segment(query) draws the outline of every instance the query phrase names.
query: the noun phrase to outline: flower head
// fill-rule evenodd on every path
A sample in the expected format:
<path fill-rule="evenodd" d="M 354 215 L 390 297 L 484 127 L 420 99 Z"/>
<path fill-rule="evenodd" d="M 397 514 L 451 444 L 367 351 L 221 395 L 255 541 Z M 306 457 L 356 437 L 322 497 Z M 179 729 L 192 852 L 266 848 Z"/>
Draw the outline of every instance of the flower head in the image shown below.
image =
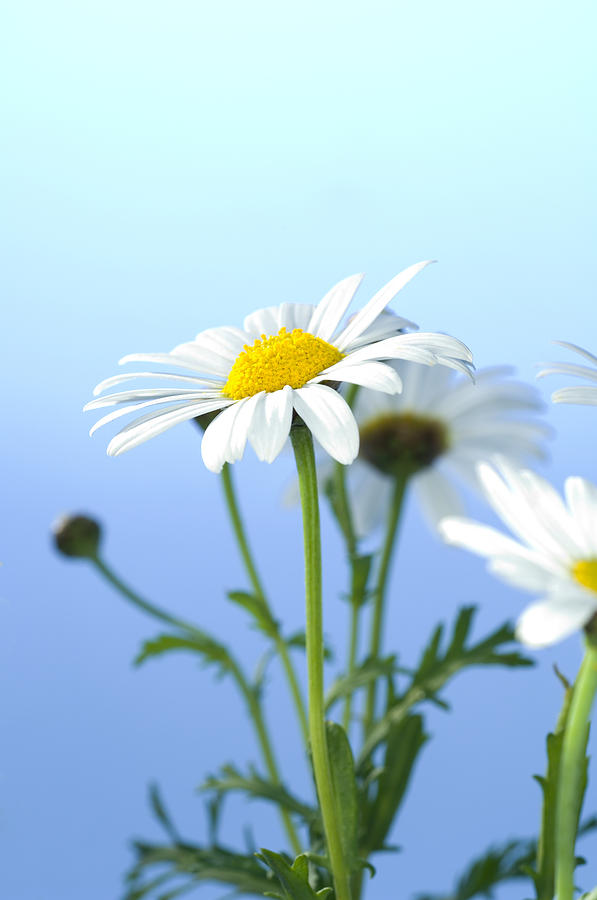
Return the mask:
<path fill-rule="evenodd" d="M 392 364 L 404 385 L 403 394 L 390 396 L 365 389 L 359 390 L 354 409 L 360 432 L 359 457 L 348 473 L 355 531 L 362 538 L 387 517 L 386 511 L 392 495 L 389 481 L 402 473 L 409 477 L 426 517 L 434 527 L 443 516 L 461 512 L 462 505 L 453 484 L 455 478 L 477 488 L 476 464 L 499 453 L 516 462 L 543 455 L 542 444 L 548 428 L 530 417 L 543 407 L 536 389 L 509 379 L 510 370 L 505 367 L 482 370 L 476 373 L 475 384 L 444 367 L 429 368 L 415 363 L 401 361 Z"/>
<path fill-rule="evenodd" d="M 428 263 L 423 261 L 408 268 L 388 282 L 342 329 L 341 322 L 363 276 L 350 276 L 333 287 L 318 305 L 288 303 L 255 311 L 245 319 L 243 329 L 232 327 L 213 328 L 198 334 L 195 340 L 177 346 L 169 353 L 135 354 L 124 357 L 120 363 L 141 362 L 165 366 L 168 371 L 131 373 L 107 378 L 94 389 L 95 398 L 84 409 L 120 406 L 97 422 L 90 432 L 127 414 L 158 406 L 129 423 L 109 442 L 108 455 L 118 455 L 186 420 L 217 412 L 205 431 L 201 450 L 206 467 L 215 472 L 241 458 L 248 440 L 259 458 L 271 463 L 279 454 L 289 434 L 294 414 L 300 417 L 326 451 L 344 465 L 354 461 L 360 443 L 354 415 L 335 387 L 344 381 L 394 395 L 403 388 L 397 372 L 383 361 L 398 358 L 413 359 L 430 366 L 440 364 L 468 372 L 472 358 L 469 350 L 459 340 L 440 334 L 405 334 L 400 332 L 411 323 L 383 311 L 391 299 Z M 169 381 L 177 387 L 128 390 L 100 397 L 103 391 L 128 380 L 152 377 Z M 192 374 L 172 373 L 170 369 L 190 370 Z"/>
<path fill-rule="evenodd" d="M 510 537 L 493 528 L 465 518 L 446 518 L 439 525 L 446 541 L 487 558 L 490 571 L 508 583 L 525 590 L 543 595 L 540 600 L 526 608 L 517 623 L 517 638 L 531 647 L 543 647 L 559 641 L 587 624 L 597 612 L 597 486 L 579 477 L 569 477 L 565 483 L 565 503 L 549 482 L 530 471 L 515 468 L 498 459 L 495 468 L 486 464 L 479 465 L 479 473 L 488 501 L 516 538 Z"/>
<path fill-rule="evenodd" d="M 537 377 L 542 377 L 553 374 L 561 374 L 584 378 L 591 382 L 597 383 L 597 356 L 572 343 L 557 341 L 556 343 L 579 354 L 590 362 L 594 368 L 585 365 L 562 363 L 551 363 L 539 372 Z M 597 384 L 561 388 L 553 393 L 551 398 L 554 403 L 573 403 L 587 405 L 597 405 Z"/>

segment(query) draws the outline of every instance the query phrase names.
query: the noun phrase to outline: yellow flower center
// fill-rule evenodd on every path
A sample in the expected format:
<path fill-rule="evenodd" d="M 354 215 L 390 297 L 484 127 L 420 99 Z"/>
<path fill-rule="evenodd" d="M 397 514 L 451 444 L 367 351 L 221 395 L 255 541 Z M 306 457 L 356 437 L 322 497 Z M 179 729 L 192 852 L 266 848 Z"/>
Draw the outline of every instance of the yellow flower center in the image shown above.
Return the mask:
<path fill-rule="evenodd" d="M 572 569 L 572 573 L 575 580 L 583 586 L 597 593 L 597 558 L 589 558 L 591 559 L 580 560 L 575 563 Z"/>
<path fill-rule="evenodd" d="M 283 326 L 277 335 L 271 336 L 262 335 L 252 346 L 246 345 L 234 362 L 223 390 L 225 396 L 236 400 L 251 396 L 262 391 L 271 393 L 280 390 L 287 385 L 293 388 L 300 388 L 316 375 L 342 359 L 344 355 L 335 347 L 323 340 L 297 328 L 289 332 Z"/>

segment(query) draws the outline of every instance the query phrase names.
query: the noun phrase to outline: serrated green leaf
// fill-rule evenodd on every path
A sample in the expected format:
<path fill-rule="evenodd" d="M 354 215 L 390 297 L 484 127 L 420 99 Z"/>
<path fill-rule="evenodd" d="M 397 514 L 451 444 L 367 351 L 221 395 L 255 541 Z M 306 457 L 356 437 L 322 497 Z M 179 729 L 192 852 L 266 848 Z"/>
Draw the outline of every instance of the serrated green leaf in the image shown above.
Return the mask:
<path fill-rule="evenodd" d="M 419 752 L 428 738 L 424 731 L 422 716 L 410 715 L 392 727 L 386 745 L 383 766 L 376 781 L 376 792 L 373 801 L 365 803 L 364 821 L 360 849 L 365 856 L 384 848 L 386 838 L 405 795 Z"/>
<path fill-rule="evenodd" d="M 127 876 L 129 887 L 124 900 L 142 900 L 153 894 L 155 900 L 159 900 L 160 896 L 153 893 L 157 887 L 162 887 L 169 878 L 178 880 L 174 889 L 184 888 L 191 891 L 200 883 L 210 882 L 228 885 L 240 894 L 262 897 L 273 888 L 271 876 L 264 870 L 255 857 L 237 853 L 218 846 L 206 848 L 190 844 L 158 845 L 135 842 L 137 861 Z M 154 868 L 158 868 L 160 880 L 148 876 Z M 181 885 L 181 878 L 187 879 Z"/>
<path fill-rule="evenodd" d="M 141 651 L 135 659 L 134 664 L 139 665 L 151 658 L 173 651 L 186 651 L 198 654 L 206 664 L 217 666 L 221 673 L 230 672 L 234 673 L 238 671 L 238 666 L 227 647 L 203 632 L 197 630 L 192 632 L 177 634 L 163 634 L 144 643 Z"/>
<path fill-rule="evenodd" d="M 256 627 L 267 636 L 275 639 L 279 634 L 279 624 L 272 616 L 268 606 L 262 597 L 248 592 L 240 591 L 230 591 L 227 595 L 230 601 L 243 608 L 252 616 Z"/>
<path fill-rule="evenodd" d="M 368 659 L 351 673 L 343 676 L 335 680 L 330 687 L 325 700 L 325 708 L 327 713 L 335 702 L 347 695 L 352 695 L 354 691 L 366 686 L 380 678 L 386 679 L 396 672 L 396 659 L 394 655 L 381 659 Z"/>
<path fill-rule="evenodd" d="M 440 705 L 444 702 L 436 695 L 448 681 L 465 668 L 476 666 L 499 665 L 509 667 L 526 667 L 534 665 L 534 661 L 524 656 L 517 651 L 501 652 L 500 647 L 515 640 L 511 625 L 504 625 L 476 644 L 467 645 L 475 611 L 475 607 L 464 607 L 459 612 L 446 650 L 442 652 L 443 629 L 441 625 L 435 629 L 405 692 L 397 696 L 385 714 L 372 728 L 359 755 L 357 767 L 359 774 L 378 745 L 386 740 L 393 725 L 403 719 L 414 706 L 423 701 L 431 701 Z"/>
<path fill-rule="evenodd" d="M 213 791 L 219 794 L 236 791 L 243 792 L 251 798 L 270 801 L 292 814 L 298 815 L 309 828 L 321 832 L 321 821 L 318 809 L 302 802 L 288 791 L 282 784 L 276 783 L 258 774 L 254 768 L 249 769 L 249 775 L 244 775 L 235 766 L 227 765 L 222 767 L 218 775 L 208 777 L 198 790 L 205 791 Z"/>
<path fill-rule="evenodd" d="M 352 865 L 358 857 L 359 810 L 353 757 L 349 741 L 345 731 L 338 723 L 327 721 L 325 727 L 333 790 L 336 803 L 340 828 L 340 838 L 342 845 L 344 859 L 348 865 Z"/>
<path fill-rule="evenodd" d="M 283 856 L 263 848 L 260 853 L 256 855 L 268 865 L 277 877 L 284 891 L 283 898 L 290 900 L 313 900 L 318 896 L 310 886 L 308 882 L 302 875 L 302 869 L 299 871 L 290 866 Z"/>

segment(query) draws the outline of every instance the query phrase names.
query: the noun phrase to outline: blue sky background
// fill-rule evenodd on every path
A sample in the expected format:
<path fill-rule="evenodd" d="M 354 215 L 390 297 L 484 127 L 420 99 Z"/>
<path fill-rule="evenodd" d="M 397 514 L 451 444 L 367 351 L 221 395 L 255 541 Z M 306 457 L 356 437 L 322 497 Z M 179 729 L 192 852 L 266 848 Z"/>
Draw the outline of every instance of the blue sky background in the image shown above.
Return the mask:
<path fill-rule="evenodd" d="M 106 556 L 140 591 L 227 637 L 250 665 L 262 646 L 242 614 L 227 607 L 223 591 L 247 586 L 221 505 L 219 480 L 204 469 L 194 428 L 182 426 L 115 461 L 105 456 L 107 433 L 87 438 L 92 419 L 79 410 L 124 353 L 168 349 L 209 326 L 240 323 L 246 311 L 287 300 L 316 302 L 335 281 L 358 270 L 367 273 L 361 300 L 414 260 L 440 260 L 405 290 L 393 308 L 428 330 L 448 331 L 472 346 L 478 366 L 508 362 L 532 380 L 536 361 L 563 357 L 550 341 L 561 338 L 597 348 L 594 290 L 595 204 L 594 5 L 588 2 L 309 2 L 52 2 L 21 0 L 2 11 L 0 92 L 3 124 L 2 215 L 3 520 L 0 583 L 0 857 L 7 900 L 118 900 L 132 836 L 158 837 L 146 804 L 146 785 L 157 780 L 182 831 L 192 840 L 205 837 L 205 819 L 194 787 L 223 761 L 257 759 L 256 748 L 235 692 L 187 659 L 171 657 L 134 671 L 130 663 L 142 640 L 160 631 L 100 584 L 85 563 L 69 565 L 51 551 L 48 525 L 61 511 L 89 511 L 106 523 Z M 454 714 L 430 714 L 432 736 L 393 838 L 405 851 L 382 860 L 367 897 L 377 900 L 448 888 L 465 862 L 493 841 L 536 832 L 540 794 L 530 775 L 544 769 L 544 737 L 555 721 L 560 699 L 552 662 L 572 678 L 581 657 L 577 636 L 538 656 L 534 671 L 465 673 L 448 691 Z M 413 662 L 437 619 L 450 617 L 461 603 L 480 603 L 479 635 L 516 615 L 525 598 L 489 579 L 479 560 L 438 545 L 409 505 L 386 630 L 386 646 Z M 248 456 L 235 470 L 258 558 L 280 615 L 291 629 L 303 621 L 298 511 L 280 509 L 280 496 L 292 472 L 288 457 L 268 467 Z M 547 412 L 558 433 L 547 470 L 559 487 L 567 473 L 595 477 L 595 410 L 561 406 Z M 340 542 L 326 517 L 326 632 L 340 648 L 345 637 L 344 572 Z M 277 667 L 268 683 L 279 755 L 299 787 L 308 781 Z M 278 824 L 268 810 L 236 800 L 228 804 L 225 834 L 232 842 L 252 820 L 259 845 L 278 846 Z M 583 844 L 590 863 L 578 876 L 586 890 L 597 882 L 597 837 Z M 521 900 L 518 886 L 497 891 L 498 900 Z M 594 766 L 586 810 L 597 810 Z M 222 892 L 209 885 L 195 895 L 210 900 Z"/>

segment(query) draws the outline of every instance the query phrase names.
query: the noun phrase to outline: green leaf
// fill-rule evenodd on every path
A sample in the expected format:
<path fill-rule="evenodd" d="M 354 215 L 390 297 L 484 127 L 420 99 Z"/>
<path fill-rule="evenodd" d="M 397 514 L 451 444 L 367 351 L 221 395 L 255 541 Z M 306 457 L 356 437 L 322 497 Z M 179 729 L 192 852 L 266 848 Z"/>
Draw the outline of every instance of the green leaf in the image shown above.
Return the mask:
<path fill-rule="evenodd" d="M 256 855 L 268 865 L 277 877 L 283 889 L 283 894 L 270 894 L 270 896 L 278 897 L 282 900 L 313 900 L 318 897 L 325 897 L 331 889 L 325 888 L 317 893 L 312 889 L 308 882 L 308 863 L 299 855 L 291 867 L 283 856 L 263 848 L 260 853 Z"/>
<path fill-rule="evenodd" d="M 279 624 L 272 616 L 268 606 L 264 599 L 257 595 L 241 591 L 232 591 L 227 594 L 229 600 L 245 609 L 253 618 L 256 628 L 269 637 L 275 639 L 279 634 Z"/>
<path fill-rule="evenodd" d="M 354 865 L 358 858 L 359 811 L 353 756 L 348 738 L 345 731 L 339 724 L 332 722 L 325 722 L 326 734 L 333 790 L 337 807 L 340 830 L 340 839 L 342 844 L 344 859 L 350 865 Z"/>
<path fill-rule="evenodd" d="M 470 900 L 475 897 L 481 896 L 489 898 L 494 896 L 493 889 L 497 884 L 525 877 L 524 868 L 533 860 L 536 845 L 534 841 L 515 840 L 509 842 L 502 846 L 489 848 L 482 856 L 473 861 L 458 881 L 454 891 L 448 894 L 436 895 L 427 894 L 418 896 L 416 900 Z"/>
<path fill-rule="evenodd" d="M 138 860 L 127 876 L 128 890 L 123 900 L 143 900 L 153 894 L 156 888 L 164 886 L 169 879 L 177 881 L 172 886 L 173 890 L 191 890 L 201 883 L 207 882 L 225 884 L 243 895 L 263 897 L 273 888 L 272 878 L 254 857 L 236 853 L 220 846 L 206 848 L 189 844 L 160 845 L 137 842 L 134 846 Z M 150 874 L 156 867 L 160 874 L 155 878 Z M 156 900 L 163 898 L 164 894 L 154 895 Z"/>
<path fill-rule="evenodd" d="M 583 894 L 580 898 L 580 900 L 597 900 L 597 887 L 588 893 Z"/>
<path fill-rule="evenodd" d="M 151 784 L 149 790 L 150 805 L 154 814 L 172 841 L 177 844 L 180 840 L 180 837 L 166 809 L 157 784 Z"/>
<path fill-rule="evenodd" d="M 281 784 L 276 783 L 258 774 L 256 770 L 251 768 L 248 775 L 244 775 L 235 767 L 231 765 L 222 766 L 219 775 L 208 777 L 198 790 L 205 791 L 213 791 L 220 794 L 228 792 L 238 791 L 243 792 L 251 798 L 269 801 L 279 806 L 292 814 L 298 815 L 309 828 L 322 832 L 319 810 L 302 802 L 293 795 Z"/>
<path fill-rule="evenodd" d="M 386 740 L 392 727 L 407 715 L 412 707 L 423 701 L 431 701 L 445 707 L 445 703 L 436 694 L 453 677 L 465 668 L 476 666 L 499 665 L 509 667 L 529 667 L 535 662 L 516 651 L 501 652 L 500 647 L 514 641 L 514 632 L 509 624 L 502 626 L 479 643 L 467 645 L 475 612 L 475 607 L 464 607 L 459 611 L 448 646 L 443 650 L 443 625 L 436 628 L 411 679 L 410 685 L 404 693 L 396 697 L 384 716 L 374 725 L 365 742 L 358 760 L 357 768 L 360 773 L 365 766 L 369 758 L 379 744 Z"/>
<path fill-rule="evenodd" d="M 352 572 L 351 579 L 351 593 L 349 599 L 351 603 L 359 607 L 363 605 L 368 599 L 367 585 L 374 557 L 371 553 L 366 555 L 356 555 L 351 558 L 351 568 Z"/>
<path fill-rule="evenodd" d="M 385 849 L 385 840 L 403 800 L 419 753 L 428 738 L 424 731 L 423 720 L 420 715 L 411 715 L 392 726 L 387 740 L 383 765 L 376 780 L 376 793 L 372 802 L 366 802 L 360 851 L 366 856 L 375 851 Z"/>
<path fill-rule="evenodd" d="M 346 695 L 350 695 L 359 688 L 365 687 L 381 678 L 386 679 L 396 672 L 396 657 L 392 655 L 382 659 L 368 659 L 351 673 L 343 676 L 333 682 L 326 696 L 325 706 L 327 712 L 333 704 Z"/>
<path fill-rule="evenodd" d="M 151 658 L 173 651 L 190 651 L 198 654 L 206 664 L 217 666 L 221 674 L 228 672 L 236 673 L 239 668 L 227 647 L 199 630 L 178 634 L 163 634 L 144 643 L 140 652 L 134 661 L 134 665 L 139 665 Z"/>

